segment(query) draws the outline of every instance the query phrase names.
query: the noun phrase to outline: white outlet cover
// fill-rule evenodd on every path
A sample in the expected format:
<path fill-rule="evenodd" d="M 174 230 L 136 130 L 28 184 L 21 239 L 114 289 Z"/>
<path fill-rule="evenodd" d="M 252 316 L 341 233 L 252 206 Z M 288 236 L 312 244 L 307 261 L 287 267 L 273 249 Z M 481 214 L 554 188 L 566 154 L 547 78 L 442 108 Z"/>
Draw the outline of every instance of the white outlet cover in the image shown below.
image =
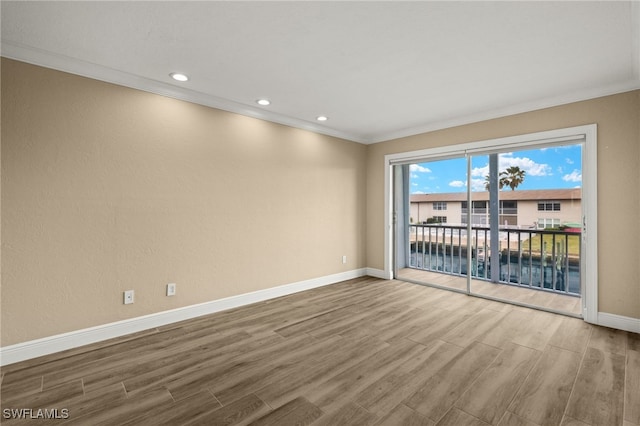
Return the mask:
<path fill-rule="evenodd" d="M 176 293 L 176 284 L 174 283 L 168 283 L 167 286 L 166 295 L 169 296 L 174 296 Z"/>
<path fill-rule="evenodd" d="M 124 292 L 124 304 L 130 304 L 134 303 L 134 290 L 129 290 Z"/>

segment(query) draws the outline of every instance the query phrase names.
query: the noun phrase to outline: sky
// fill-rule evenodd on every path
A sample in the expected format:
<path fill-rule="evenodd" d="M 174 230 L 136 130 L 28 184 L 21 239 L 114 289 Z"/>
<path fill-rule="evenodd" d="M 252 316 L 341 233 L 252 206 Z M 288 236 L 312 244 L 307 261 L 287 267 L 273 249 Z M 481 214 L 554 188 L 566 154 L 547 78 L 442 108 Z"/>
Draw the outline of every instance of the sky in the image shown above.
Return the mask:
<path fill-rule="evenodd" d="M 581 144 L 503 153 L 499 154 L 499 168 L 501 172 L 511 166 L 516 166 L 525 171 L 524 182 L 518 186 L 516 190 L 581 188 L 582 181 Z M 411 194 L 432 193 L 466 192 L 466 158 L 458 158 L 410 165 L 410 190 Z M 485 177 L 489 172 L 489 155 L 483 155 L 472 157 L 472 191 L 484 191 Z M 506 186 L 503 190 L 511 191 Z"/>

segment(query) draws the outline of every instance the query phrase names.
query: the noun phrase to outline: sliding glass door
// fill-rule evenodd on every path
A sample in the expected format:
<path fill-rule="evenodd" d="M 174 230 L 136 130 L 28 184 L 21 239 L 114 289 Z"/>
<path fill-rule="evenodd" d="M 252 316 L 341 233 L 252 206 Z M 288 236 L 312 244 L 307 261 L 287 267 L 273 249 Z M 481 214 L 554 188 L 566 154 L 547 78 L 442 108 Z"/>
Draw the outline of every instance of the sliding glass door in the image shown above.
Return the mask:
<path fill-rule="evenodd" d="M 583 275 L 582 226 L 582 141 L 554 142 L 518 149 L 512 147 L 484 152 L 480 149 L 446 157 L 425 157 L 409 163 L 394 166 L 396 258 L 394 264 L 397 278 L 476 295 L 578 316 L 582 314 Z"/>

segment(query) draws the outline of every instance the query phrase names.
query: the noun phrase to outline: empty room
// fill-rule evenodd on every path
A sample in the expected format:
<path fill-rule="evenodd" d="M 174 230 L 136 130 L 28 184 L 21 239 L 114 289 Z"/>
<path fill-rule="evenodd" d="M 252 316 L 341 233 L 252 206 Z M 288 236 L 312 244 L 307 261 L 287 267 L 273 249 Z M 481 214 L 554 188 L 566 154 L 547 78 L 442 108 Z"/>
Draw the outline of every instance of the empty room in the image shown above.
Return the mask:
<path fill-rule="evenodd" d="M 1 151 L 0 423 L 10 425 L 359 425 L 640 426 L 640 6 L 636 1 L 544 2 L 194 1 L 66 2 L 1 1 Z"/>

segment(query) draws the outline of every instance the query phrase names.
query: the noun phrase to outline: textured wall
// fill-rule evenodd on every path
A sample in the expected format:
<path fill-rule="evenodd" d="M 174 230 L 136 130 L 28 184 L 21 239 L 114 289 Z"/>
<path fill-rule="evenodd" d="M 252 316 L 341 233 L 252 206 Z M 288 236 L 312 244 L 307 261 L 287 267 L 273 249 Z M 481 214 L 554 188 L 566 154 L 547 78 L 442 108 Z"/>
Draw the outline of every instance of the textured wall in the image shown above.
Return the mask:
<path fill-rule="evenodd" d="M 631 317 L 640 318 L 640 282 L 638 275 L 640 244 L 640 222 L 637 215 L 640 210 L 640 166 L 640 91 L 635 91 L 506 117 L 375 144 L 368 147 L 367 198 L 367 265 L 373 268 L 384 269 L 384 239 L 384 155 L 543 131 L 596 123 L 598 127 L 598 203 L 599 311 Z"/>
<path fill-rule="evenodd" d="M 2 58 L 2 346 L 171 309 L 364 267 L 366 146 L 176 100 L 26 64 Z M 135 304 L 123 306 L 122 291 L 135 288 Z M 177 282 L 177 296 L 165 297 L 165 284 Z M 348 255 L 348 264 L 342 265 L 342 255 Z"/>
<path fill-rule="evenodd" d="M 594 123 L 598 123 L 599 281 L 600 311 L 640 318 L 640 288 L 636 266 L 640 263 L 640 227 L 637 213 L 640 209 L 640 91 L 572 104 L 366 146 L 9 60 L 2 59 L 1 231 L 2 235 L 1 342 L 2 346 L 363 267 L 383 268 L 384 154 L 394 153 Z M 122 305 L 122 290 L 136 289 L 136 304 Z M 166 282 L 177 282 L 178 294 L 171 298 L 164 295 Z M 349 256 L 347 265 L 341 263 L 342 254 Z"/>

